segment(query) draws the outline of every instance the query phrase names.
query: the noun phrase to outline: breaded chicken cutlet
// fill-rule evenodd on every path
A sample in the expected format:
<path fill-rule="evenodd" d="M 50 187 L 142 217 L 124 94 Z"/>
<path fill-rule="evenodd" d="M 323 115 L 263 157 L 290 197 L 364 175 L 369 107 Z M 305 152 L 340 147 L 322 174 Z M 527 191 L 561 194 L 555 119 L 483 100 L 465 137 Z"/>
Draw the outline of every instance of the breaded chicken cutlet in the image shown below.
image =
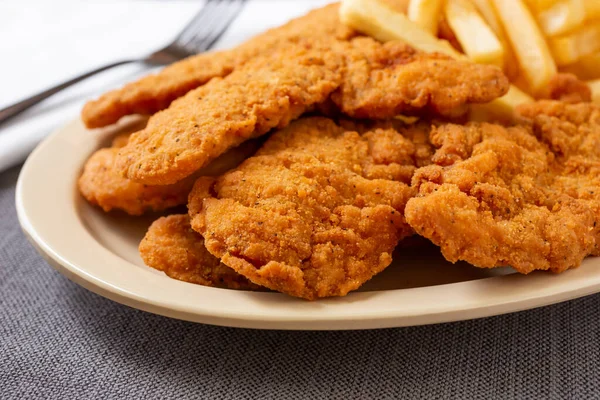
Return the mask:
<path fill-rule="evenodd" d="M 132 136 L 127 146 L 122 148 L 115 167 L 129 178 L 143 183 L 161 185 L 173 183 L 190 175 L 230 148 L 236 146 L 249 139 L 267 133 L 270 129 L 283 127 L 313 106 L 326 100 L 329 94 L 339 86 L 341 62 L 336 54 L 302 45 L 295 45 L 271 57 L 258 57 L 223 79 L 216 79 L 176 100 L 169 108 L 152 116 L 146 128 Z"/>
<path fill-rule="evenodd" d="M 544 99 L 556 100 L 568 103 L 592 102 L 592 92 L 587 83 L 581 80 L 573 74 L 565 73 L 558 73 L 551 79 L 546 88 L 539 98 Z"/>
<path fill-rule="evenodd" d="M 78 188 L 83 197 L 90 203 L 101 208 L 106 212 L 114 210 L 121 210 L 131 215 L 137 216 L 152 211 L 161 211 L 184 204 L 197 176 L 191 176 L 173 184 L 158 186 L 148 185 L 135 182 L 125 178 L 115 170 L 114 163 L 119 149 L 127 144 L 131 132 L 117 136 L 113 141 L 111 147 L 100 149 L 93 153 L 85 163 L 82 174 L 78 180 Z M 236 166 L 249 156 L 255 152 L 259 145 L 258 141 L 248 141 L 224 154 L 199 172 L 204 175 L 219 175 Z"/>
<path fill-rule="evenodd" d="M 329 119 L 315 117 L 301 119 L 272 135 L 258 152 L 235 169 L 216 179 L 203 177 L 197 181 L 190 196 L 188 206 L 193 228 L 204 236 L 207 249 L 225 264 L 258 285 L 306 299 L 344 295 L 360 286 L 391 263 L 391 253 L 399 241 L 412 233 L 403 216 L 404 206 L 414 192 L 408 185 L 415 168 L 415 160 L 425 153 L 422 148 L 394 129 L 376 129 L 362 134 L 342 128 Z"/>
<path fill-rule="evenodd" d="M 80 192 L 88 202 L 101 208 L 106 212 L 117 209 L 122 210 L 131 215 L 140 215 L 150 211 L 160 211 L 186 203 L 188 195 L 194 183 L 194 177 L 192 176 L 170 185 L 156 186 L 147 185 L 131 181 L 115 171 L 113 165 L 119 149 L 115 147 L 101 149 L 95 152 L 85 164 L 83 172 L 78 181 L 78 187 Z"/>
<path fill-rule="evenodd" d="M 131 114 L 142 114 L 151 115 L 168 107 L 172 101 L 184 95 L 189 91 L 205 84 L 215 77 L 224 77 L 256 56 L 285 48 L 291 44 L 313 38 L 331 37 L 345 39 L 354 35 L 353 31 L 339 22 L 337 3 L 312 11 L 281 26 L 269 30 L 230 50 L 198 54 L 168 66 L 157 74 L 150 75 L 116 90 L 104 94 L 100 98 L 87 103 L 82 112 L 82 119 L 88 128 L 97 128 L 117 122 L 121 117 Z"/>
<path fill-rule="evenodd" d="M 330 97 L 344 115 L 354 118 L 383 119 L 392 118 L 398 115 L 425 114 L 446 117 L 453 117 L 465 114 L 467 105 L 477 103 L 486 103 L 508 92 L 508 80 L 498 68 L 455 60 L 442 54 L 418 52 L 411 47 L 399 41 L 382 43 L 367 37 L 358 37 L 346 42 L 337 42 L 337 50 L 343 57 L 345 66 L 340 86 Z"/>
<path fill-rule="evenodd" d="M 406 205 L 406 219 L 416 232 L 440 246 L 444 256 L 451 262 L 463 260 L 479 267 L 511 266 L 521 273 L 528 273 L 534 270 L 548 270 L 559 272 L 578 266 L 587 255 L 599 255 L 600 206 L 600 107 L 589 103 L 569 104 L 556 101 L 542 101 L 532 104 L 523 105 L 518 109 L 523 124 L 511 127 L 490 124 L 442 125 L 431 130 L 431 141 L 438 149 L 432 160 L 435 164 L 418 170 L 412 182 L 419 194 Z"/>
<path fill-rule="evenodd" d="M 128 145 L 121 149 L 116 166 L 129 179 L 148 184 L 165 185 L 178 181 L 191 174 L 232 146 L 265 133 L 271 129 L 284 127 L 292 120 L 329 98 L 345 113 L 351 116 L 365 118 L 391 118 L 399 113 L 427 110 L 442 114 L 452 114 L 470 103 L 489 102 L 508 91 L 508 81 L 499 69 L 495 67 L 454 60 L 445 56 L 419 53 L 401 42 L 380 43 L 370 38 L 359 37 L 349 41 L 317 41 L 291 46 L 284 51 L 268 57 L 258 57 L 223 79 L 216 79 L 178 99 L 167 109 L 151 117 L 147 128 L 133 135 Z"/>
<path fill-rule="evenodd" d="M 161 271 L 170 277 L 179 280 L 200 285 L 232 289 L 253 290 L 260 290 L 259 286 L 253 284 L 230 268 L 224 265 L 205 249 L 203 237 L 191 229 L 189 215 L 171 215 L 167 217 L 162 217 L 153 222 L 139 246 L 140 255 L 146 265 Z"/>
<path fill-rule="evenodd" d="M 97 150 L 85 163 L 82 174 L 78 180 L 78 188 L 80 193 L 90 204 L 100 207 L 106 212 L 117 209 L 132 215 L 140 215 L 149 211 L 161 211 L 178 205 L 185 204 L 188 195 L 194 183 L 193 177 L 171 185 L 159 186 L 149 186 L 131 181 L 116 172 L 114 168 L 114 161 L 120 148 L 126 145 L 132 132 L 126 132 L 114 138 L 110 147 Z"/>

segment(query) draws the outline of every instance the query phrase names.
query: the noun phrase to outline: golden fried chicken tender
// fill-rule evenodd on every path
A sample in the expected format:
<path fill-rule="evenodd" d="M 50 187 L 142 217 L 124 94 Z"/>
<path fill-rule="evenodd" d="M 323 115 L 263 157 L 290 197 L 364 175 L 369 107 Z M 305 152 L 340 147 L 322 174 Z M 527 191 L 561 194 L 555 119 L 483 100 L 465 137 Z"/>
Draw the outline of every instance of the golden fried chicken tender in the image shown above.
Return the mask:
<path fill-rule="evenodd" d="M 455 60 L 445 55 L 420 53 L 402 42 L 394 41 L 382 44 L 370 38 L 362 37 L 351 40 L 348 44 L 341 43 L 339 51 L 345 55 L 346 67 L 341 87 L 331 96 L 342 112 L 350 117 L 378 119 L 391 118 L 400 114 L 412 114 L 428 110 L 430 114 L 454 117 L 466 113 L 468 104 L 489 102 L 505 94 L 509 88 L 509 81 L 500 69 L 496 67 Z"/>
<path fill-rule="evenodd" d="M 271 29 L 230 50 L 198 54 L 168 66 L 157 74 L 147 76 L 122 88 L 108 92 L 96 100 L 88 102 L 82 110 L 82 119 L 88 128 L 102 127 L 118 121 L 121 117 L 131 114 L 153 114 L 168 107 L 171 102 L 216 77 L 224 77 L 256 56 L 283 49 L 293 43 L 310 38 L 331 37 L 345 38 L 354 35 L 353 31 L 340 23 L 338 17 L 338 4 L 333 4 L 309 12 L 307 15 L 294 19 L 279 27 Z"/>
<path fill-rule="evenodd" d="M 260 57 L 221 80 L 216 80 L 191 92 L 151 118 L 147 128 L 133 136 L 128 145 L 121 150 L 116 167 L 129 178 L 142 183 L 160 185 L 169 184 L 185 178 L 230 147 L 252 137 L 262 135 L 272 128 L 282 128 L 313 106 L 321 104 L 334 92 L 330 99 L 345 113 L 353 117 L 390 118 L 400 113 L 424 109 L 447 115 L 464 112 L 465 103 L 486 102 L 504 94 L 508 88 L 508 82 L 500 70 L 494 67 L 452 60 L 443 56 L 418 54 L 411 48 L 399 42 L 380 43 L 370 38 L 356 38 L 349 41 L 324 41 L 290 47 L 274 57 Z"/>
<path fill-rule="evenodd" d="M 438 148 L 432 160 L 435 164 L 420 169 L 414 174 L 413 185 L 418 191 L 418 196 L 410 200 L 406 207 L 406 219 L 416 232 L 440 246 L 443 254 L 451 262 L 463 260 L 479 267 L 489 268 L 508 265 L 525 274 L 539 269 L 559 272 L 578 266 L 585 256 L 598 255 L 600 207 L 600 107 L 588 103 L 570 104 L 554 101 L 541 101 L 533 104 L 520 106 L 519 113 L 525 125 L 510 127 L 490 124 L 444 125 L 433 128 L 430 136 L 432 144 Z"/>
<path fill-rule="evenodd" d="M 557 100 L 568 103 L 592 102 L 592 93 L 591 89 L 587 83 L 578 79 L 578 77 L 573 74 L 565 73 L 558 73 L 550 81 L 547 87 L 540 97 L 543 99 Z"/>
<path fill-rule="evenodd" d="M 208 286 L 232 289 L 253 290 L 260 290 L 259 286 L 253 284 L 245 278 L 223 264 L 206 250 L 203 237 L 191 229 L 188 215 L 171 215 L 166 217 L 162 217 L 153 222 L 139 246 L 140 254 L 145 264 L 155 269 L 162 271 L 171 278 L 191 283 Z"/>
<path fill-rule="evenodd" d="M 356 120 L 340 119 L 338 123 L 340 127 L 347 131 L 355 131 L 362 135 L 370 131 L 379 130 L 394 130 L 401 133 L 403 137 L 409 140 L 414 148 L 409 146 L 413 164 L 416 168 L 421 167 L 431 164 L 431 160 L 433 155 L 433 148 L 429 139 L 429 135 L 431 124 L 429 121 L 423 121 L 410 123 L 406 123 L 399 119 L 379 120 Z M 390 153 L 386 158 L 391 160 L 399 156 L 394 151 L 402 151 L 391 146 L 384 147 Z M 410 176 L 415 172 L 411 167 Z M 385 160 L 381 154 L 378 159 Z M 411 182 L 408 179 L 406 183 Z"/>
<path fill-rule="evenodd" d="M 189 210 L 193 228 L 204 236 L 207 249 L 224 263 L 256 284 L 294 296 L 310 299 L 331 296 L 342 296 L 357 288 L 390 264 L 392 251 L 400 240 L 412 233 L 403 216 L 404 207 L 413 192 L 407 184 L 414 170 L 415 144 L 393 129 L 376 129 L 363 135 L 341 128 L 329 119 L 316 117 L 302 119 L 273 134 L 255 156 L 248 159 L 237 168 L 216 179 L 200 177 L 189 197 Z"/>
<path fill-rule="evenodd" d="M 120 148 L 125 146 L 128 142 L 132 132 L 124 132 L 126 133 L 121 133 L 114 137 L 111 143 L 111 147 L 116 148 Z"/>
<path fill-rule="evenodd" d="M 149 211 L 160 211 L 186 203 L 188 195 L 194 183 L 194 177 L 190 177 L 174 184 L 161 186 L 151 186 L 134 182 L 117 173 L 114 168 L 114 163 L 119 147 L 102 148 L 94 153 L 86 163 L 82 174 L 78 181 L 78 187 L 80 192 L 88 202 L 101 208 L 106 212 L 116 209 L 122 210 L 131 215 L 141 215 Z"/>
<path fill-rule="evenodd" d="M 531 125 L 537 137 L 543 142 L 548 145 L 561 161 L 570 165 L 576 160 L 583 161 L 582 156 L 590 161 L 600 158 L 600 105 L 593 103 L 587 103 L 571 104 L 559 101 L 542 100 L 532 104 L 524 104 L 518 107 L 517 112 L 521 119 L 520 123 L 526 123 Z"/>
<path fill-rule="evenodd" d="M 314 105 L 323 102 L 340 84 L 340 59 L 335 53 L 309 48 L 303 45 L 296 45 L 269 57 L 258 57 L 244 67 L 236 70 L 224 79 L 215 79 L 208 84 L 192 91 L 176 101 L 167 109 L 152 116 L 146 128 L 132 136 L 127 146 L 121 149 L 116 165 L 117 169 L 131 179 L 148 184 L 165 185 L 179 181 L 192 174 L 229 149 L 253 137 L 259 136 L 274 128 L 282 128 Z"/>
<path fill-rule="evenodd" d="M 127 144 L 131 133 L 124 133 L 116 136 L 112 142 L 112 147 L 98 150 L 89 158 L 78 181 L 79 191 L 88 202 L 101 208 L 106 212 L 117 209 L 132 215 L 141 215 L 150 211 L 162 211 L 186 203 L 188 195 L 197 176 L 191 176 L 173 184 L 161 186 L 154 186 L 137 183 L 125 178 L 115 170 L 114 163 L 119 149 Z M 259 145 L 256 141 L 249 141 L 223 155 L 203 169 L 199 173 L 206 175 L 218 175 L 236 166 L 247 157 L 255 152 Z"/>

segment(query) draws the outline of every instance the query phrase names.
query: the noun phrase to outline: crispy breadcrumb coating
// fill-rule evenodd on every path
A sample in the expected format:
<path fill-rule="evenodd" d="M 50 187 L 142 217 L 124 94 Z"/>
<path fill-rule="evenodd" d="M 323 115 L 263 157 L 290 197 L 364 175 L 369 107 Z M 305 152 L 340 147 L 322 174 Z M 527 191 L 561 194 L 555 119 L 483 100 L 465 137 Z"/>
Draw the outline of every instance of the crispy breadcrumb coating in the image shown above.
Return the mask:
<path fill-rule="evenodd" d="M 347 38 L 354 34 L 351 30 L 340 23 L 338 17 L 338 4 L 333 4 L 312 11 L 281 26 L 269 30 L 230 50 L 197 54 L 168 66 L 158 73 L 144 77 L 123 87 L 109 92 L 87 103 L 82 111 L 82 119 L 88 128 L 97 128 L 117 122 L 121 117 L 131 114 L 143 114 L 150 115 L 168 107 L 172 101 L 184 95 L 189 91 L 205 84 L 215 77 L 224 77 L 256 56 L 284 48 L 300 40 L 306 40 L 311 37 L 332 37 Z"/>
<path fill-rule="evenodd" d="M 391 263 L 391 254 L 398 241 L 412 233 L 403 218 L 404 205 L 414 192 L 407 185 L 415 168 L 415 154 L 418 148 L 411 141 L 393 129 L 376 129 L 362 135 L 340 127 L 330 120 L 316 117 L 303 119 L 272 135 L 258 153 L 233 170 L 216 179 L 200 177 L 190 195 L 189 208 L 193 228 L 205 237 L 207 249 L 224 263 L 257 284 L 294 296 L 310 299 L 331 296 L 342 296 L 357 288 Z"/>
<path fill-rule="evenodd" d="M 368 37 L 359 37 L 347 42 L 338 42 L 339 52 L 345 56 L 345 68 L 341 87 L 332 96 L 333 102 L 338 105 L 342 113 L 355 118 L 386 119 L 402 114 L 426 113 L 451 117 L 464 114 L 468 104 L 489 102 L 506 93 L 509 88 L 509 82 L 500 69 L 492 66 L 477 64 L 467 61 L 458 61 L 444 55 L 422 53 L 399 41 L 393 41 L 382 44 Z"/>
<path fill-rule="evenodd" d="M 149 184 L 164 185 L 179 181 L 192 174 L 229 149 L 253 137 L 259 136 L 274 128 L 282 128 L 314 105 L 322 102 L 339 86 L 340 76 L 339 70 L 340 66 L 339 58 L 333 53 L 298 45 L 292 46 L 272 57 L 258 57 L 244 67 L 237 70 L 224 79 L 215 79 L 208 84 L 192 91 L 176 101 L 167 109 L 151 117 L 146 128 L 132 136 L 127 146 L 121 149 L 116 165 L 117 169 L 131 179 Z"/>
<path fill-rule="evenodd" d="M 424 55 L 399 42 L 379 43 L 369 38 L 356 38 L 347 42 L 329 41 L 291 47 L 275 57 L 260 57 L 221 80 L 216 80 L 191 92 L 151 118 L 147 128 L 133 136 L 128 145 L 122 149 L 117 161 L 117 168 L 130 179 L 148 184 L 164 185 L 183 179 L 229 148 L 251 137 L 262 135 L 272 128 L 281 128 L 312 107 L 322 103 L 333 93 L 331 99 L 343 113 L 356 117 L 390 118 L 400 113 L 424 110 L 446 115 L 464 112 L 467 103 L 489 101 L 505 93 L 509 83 L 500 70 L 494 67 L 453 60 L 441 55 Z"/>
<path fill-rule="evenodd" d="M 542 101 L 522 106 L 518 110 L 524 125 L 509 127 L 489 124 L 445 125 L 434 128 L 431 133 L 431 141 L 438 149 L 433 158 L 435 165 L 424 167 L 416 172 L 412 182 L 420 194 L 407 203 L 406 218 L 415 231 L 440 246 L 445 257 L 450 261 L 464 260 L 476 266 L 489 268 L 508 265 L 525 274 L 537 269 L 558 272 L 578 266 L 586 255 L 598 255 L 600 207 L 600 107 L 588 103 L 570 104 L 553 101 Z"/>
<path fill-rule="evenodd" d="M 166 217 L 162 217 L 153 222 L 139 246 L 140 254 L 146 265 L 164 272 L 169 277 L 190 283 L 232 289 L 255 290 L 261 289 L 223 264 L 206 250 L 202 236 L 191 229 L 188 215 L 171 215 Z"/>
<path fill-rule="evenodd" d="M 540 97 L 543 99 L 557 100 L 569 103 L 592 102 L 592 91 L 587 83 L 578 79 L 574 74 L 564 73 L 558 73 L 549 82 L 547 87 Z"/>
<path fill-rule="evenodd" d="M 162 211 L 186 203 L 188 195 L 197 176 L 191 176 L 173 184 L 160 186 L 155 186 L 138 183 L 125 178 L 115 170 L 114 164 L 119 148 L 123 147 L 128 141 L 131 133 L 123 133 L 115 137 L 112 142 L 112 147 L 98 150 L 89 158 L 84 166 L 82 174 L 78 181 L 78 188 L 83 197 L 92 204 L 100 207 L 106 212 L 113 210 L 121 210 L 131 215 L 140 215 L 152 211 Z M 255 152 L 259 145 L 256 141 L 248 141 L 224 154 L 197 173 L 204 175 L 218 175 L 236 166 L 249 156 Z"/>
<path fill-rule="evenodd" d="M 190 177 L 174 184 L 161 186 L 151 186 L 135 182 L 123 177 L 114 170 L 114 162 L 119 148 L 104 148 L 95 152 L 86 163 L 81 176 L 78 181 L 78 187 L 80 192 L 89 203 L 99 206 L 106 212 L 116 209 L 122 210 L 131 215 L 140 215 L 150 211 L 160 211 L 186 203 L 188 195 L 194 183 L 194 178 Z"/>

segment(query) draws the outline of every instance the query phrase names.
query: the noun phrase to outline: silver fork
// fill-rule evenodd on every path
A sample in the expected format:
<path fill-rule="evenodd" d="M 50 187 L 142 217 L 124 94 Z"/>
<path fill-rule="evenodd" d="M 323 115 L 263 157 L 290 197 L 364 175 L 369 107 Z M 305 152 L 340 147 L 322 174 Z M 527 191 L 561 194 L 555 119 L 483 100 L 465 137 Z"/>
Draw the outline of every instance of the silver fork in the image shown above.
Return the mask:
<path fill-rule="evenodd" d="M 187 57 L 210 49 L 223 34 L 241 10 L 246 0 L 207 0 L 204 6 L 180 33 L 172 43 L 142 59 L 132 59 L 111 63 L 88 72 L 0 110 L 0 123 L 5 121 L 58 92 L 93 75 L 118 66 L 130 63 L 139 62 L 153 66 L 169 64 Z"/>

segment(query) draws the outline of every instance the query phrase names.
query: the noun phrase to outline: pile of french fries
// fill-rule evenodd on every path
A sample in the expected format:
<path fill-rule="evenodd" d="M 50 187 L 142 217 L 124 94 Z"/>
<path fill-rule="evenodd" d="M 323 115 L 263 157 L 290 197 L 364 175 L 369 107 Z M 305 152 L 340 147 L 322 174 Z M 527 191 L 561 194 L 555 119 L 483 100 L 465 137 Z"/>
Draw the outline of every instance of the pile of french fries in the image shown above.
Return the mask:
<path fill-rule="evenodd" d="M 456 58 L 468 58 L 475 62 L 495 65 L 501 68 L 513 83 L 507 95 L 491 103 L 474 109 L 478 118 L 510 116 L 517 105 L 532 101 L 543 93 L 551 79 L 559 72 L 573 73 L 581 79 L 587 81 L 592 90 L 594 101 L 600 102 L 600 0 L 343 0 L 340 11 L 342 22 L 381 41 L 401 40 L 422 51 L 443 53 Z M 461 48 L 455 48 L 448 41 L 437 37 L 441 22 L 448 24 Z"/>

